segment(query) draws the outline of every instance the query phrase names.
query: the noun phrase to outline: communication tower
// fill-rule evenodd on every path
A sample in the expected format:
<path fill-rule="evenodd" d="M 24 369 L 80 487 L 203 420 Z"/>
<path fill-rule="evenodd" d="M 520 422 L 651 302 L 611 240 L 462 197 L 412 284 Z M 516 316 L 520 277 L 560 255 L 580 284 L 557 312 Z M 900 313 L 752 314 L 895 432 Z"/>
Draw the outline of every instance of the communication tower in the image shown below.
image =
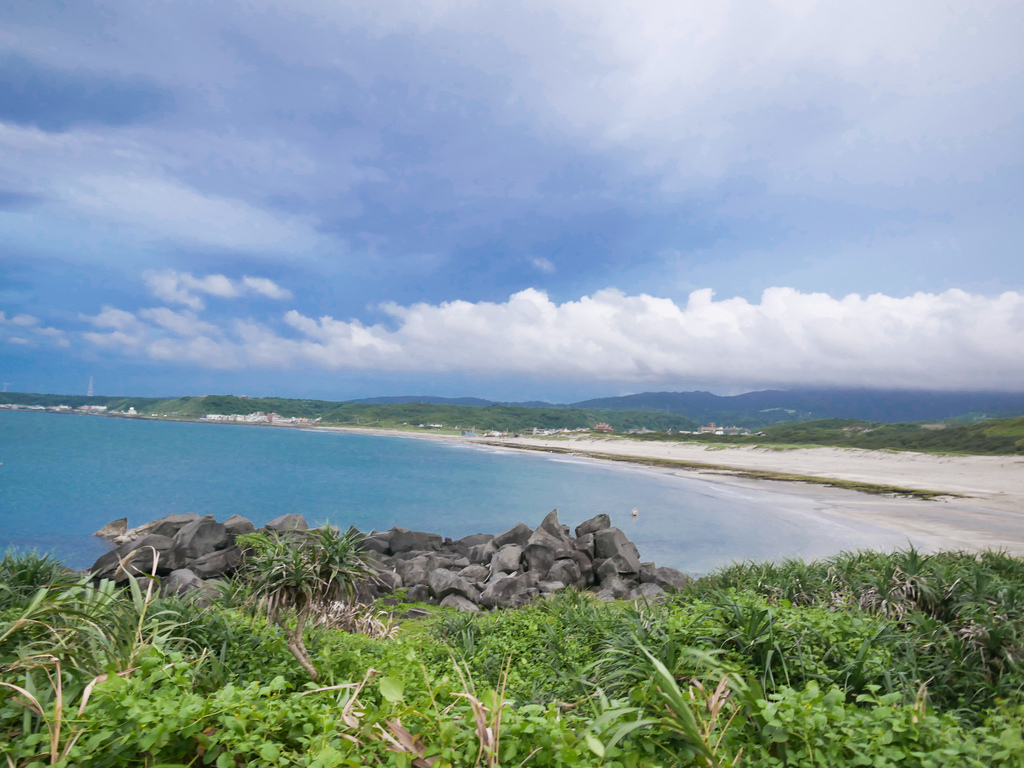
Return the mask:
<path fill-rule="evenodd" d="M 89 381 L 87 396 L 91 397 L 94 395 L 93 378 L 94 377 L 90 376 Z"/>

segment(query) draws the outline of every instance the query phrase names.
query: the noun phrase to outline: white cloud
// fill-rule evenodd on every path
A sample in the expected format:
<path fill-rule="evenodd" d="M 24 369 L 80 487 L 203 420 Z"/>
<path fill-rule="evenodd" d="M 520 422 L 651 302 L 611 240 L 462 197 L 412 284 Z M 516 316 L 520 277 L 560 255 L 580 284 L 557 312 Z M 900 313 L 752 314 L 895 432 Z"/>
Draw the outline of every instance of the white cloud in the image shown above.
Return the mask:
<path fill-rule="evenodd" d="M 530 264 L 537 270 L 545 274 L 553 274 L 556 270 L 556 265 L 549 259 L 541 256 L 529 257 Z"/>
<path fill-rule="evenodd" d="M 24 327 L 32 326 L 38 324 L 38 319 L 33 316 L 26 314 L 20 314 L 10 319 L 10 323 Z"/>
<path fill-rule="evenodd" d="M 239 281 L 234 281 L 223 275 L 216 274 L 200 277 L 196 277 L 189 273 L 182 273 L 172 270 L 144 272 L 143 279 L 152 294 L 163 301 L 187 306 L 194 310 L 201 310 L 205 307 L 203 299 L 195 294 L 200 293 L 228 299 L 255 294 L 268 298 L 282 300 L 291 298 L 292 293 L 266 278 L 246 276 Z"/>
<path fill-rule="evenodd" d="M 88 340 L 160 359 L 184 361 L 211 367 L 304 368 L 439 372 L 484 375 L 523 375 L 552 380 L 580 380 L 683 387 L 691 380 L 749 387 L 792 384 L 902 387 L 940 389 L 1015 389 L 1024 378 L 1024 293 L 1009 292 L 993 298 L 957 290 L 904 297 L 852 294 L 841 298 L 771 287 L 756 304 L 741 298 L 715 300 L 711 289 L 693 291 L 685 305 L 648 295 L 629 296 L 612 288 L 560 305 L 535 288 L 519 292 L 503 303 L 453 301 L 440 304 L 384 305 L 395 327 L 326 317 L 310 318 L 293 309 L 284 315 L 281 329 L 247 320 L 219 328 L 198 320 L 192 313 L 148 309 L 137 316 L 107 307 L 92 322 L 114 331 Z"/>

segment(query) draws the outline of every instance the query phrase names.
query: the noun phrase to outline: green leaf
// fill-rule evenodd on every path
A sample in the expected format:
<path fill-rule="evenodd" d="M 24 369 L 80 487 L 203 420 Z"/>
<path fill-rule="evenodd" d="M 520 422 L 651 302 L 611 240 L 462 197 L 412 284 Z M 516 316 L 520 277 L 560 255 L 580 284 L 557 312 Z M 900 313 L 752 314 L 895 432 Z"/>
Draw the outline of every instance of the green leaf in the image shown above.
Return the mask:
<path fill-rule="evenodd" d="M 601 741 L 592 734 L 586 733 L 585 738 L 586 742 L 590 750 L 599 757 L 603 758 L 605 755 L 605 748 Z"/>
<path fill-rule="evenodd" d="M 280 757 L 280 751 L 278 747 L 271 743 L 264 743 L 260 750 L 260 754 L 263 759 L 269 762 L 276 762 Z"/>
<path fill-rule="evenodd" d="M 390 676 L 380 678 L 379 685 L 381 695 L 389 702 L 393 704 L 402 700 L 404 692 L 404 684 L 402 681 Z"/>

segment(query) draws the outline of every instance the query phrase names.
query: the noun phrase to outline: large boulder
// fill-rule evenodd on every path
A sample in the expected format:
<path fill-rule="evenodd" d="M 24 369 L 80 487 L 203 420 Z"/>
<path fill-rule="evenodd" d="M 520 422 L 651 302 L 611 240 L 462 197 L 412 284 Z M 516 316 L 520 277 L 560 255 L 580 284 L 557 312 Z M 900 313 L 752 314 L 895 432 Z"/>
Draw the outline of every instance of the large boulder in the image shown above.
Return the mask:
<path fill-rule="evenodd" d="M 382 593 L 387 594 L 391 593 L 398 589 L 401 589 L 404 585 L 402 578 L 396 572 L 385 570 L 381 570 L 375 577 Z"/>
<path fill-rule="evenodd" d="M 205 555 L 227 547 L 230 542 L 224 525 L 218 522 L 211 516 L 206 516 L 200 519 L 192 521 L 180 529 L 174 538 L 173 559 L 179 568 Z"/>
<path fill-rule="evenodd" d="M 467 555 L 471 548 L 488 542 L 495 538 L 493 534 L 477 533 L 463 538 L 453 542 L 452 547 L 463 555 Z"/>
<path fill-rule="evenodd" d="M 517 545 L 511 544 L 503 547 L 495 554 L 490 563 L 490 570 L 492 574 L 499 572 L 510 573 L 518 571 L 522 568 L 520 562 L 523 552 L 523 548 Z"/>
<path fill-rule="evenodd" d="M 289 533 L 295 531 L 305 531 L 309 529 L 308 525 L 304 517 L 298 514 L 286 514 L 278 517 L 267 523 L 265 527 L 268 531 L 279 534 Z"/>
<path fill-rule="evenodd" d="M 539 580 L 544 579 L 555 562 L 556 558 L 556 554 L 555 549 L 544 544 L 535 544 L 527 545 L 522 551 L 521 560 L 525 567 L 525 570 L 535 574 Z"/>
<path fill-rule="evenodd" d="M 595 533 L 598 531 L 607 529 L 611 527 L 611 523 L 609 515 L 601 513 L 580 524 L 575 530 L 577 539 L 587 535 Z"/>
<path fill-rule="evenodd" d="M 156 563 L 156 575 L 161 576 L 167 575 L 180 567 L 174 556 L 175 542 L 169 537 L 157 534 L 149 534 L 119 548 L 115 553 L 124 564 L 114 563 L 113 571 L 108 574 L 101 574 L 99 578 L 110 578 L 118 582 L 127 581 L 127 575 L 152 575 Z"/>
<path fill-rule="evenodd" d="M 606 601 L 624 599 L 628 597 L 631 591 L 629 586 L 621 579 L 616 576 L 601 583 L 601 589 L 597 593 L 597 599 L 600 601 Z"/>
<path fill-rule="evenodd" d="M 628 597 L 631 599 L 643 599 L 649 601 L 654 601 L 663 599 L 667 597 L 666 591 L 656 584 L 652 583 L 645 583 L 631 590 Z"/>
<path fill-rule="evenodd" d="M 425 555 L 409 560 L 397 561 L 395 570 L 401 578 L 404 586 L 409 587 L 428 583 L 430 575 L 437 567 L 436 557 L 432 555 Z"/>
<path fill-rule="evenodd" d="M 596 582 L 603 585 L 611 579 L 619 579 L 619 572 L 614 561 L 608 559 L 600 560 L 595 566 L 594 571 L 594 577 Z"/>
<path fill-rule="evenodd" d="M 111 541 L 123 535 L 127 532 L 127 518 L 121 518 L 107 524 L 93 534 L 94 536 Z"/>
<path fill-rule="evenodd" d="M 161 585 L 161 594 L 167 596 L 182 596 L 190 592 L 203 589 L 204 581 L 196 575 L 193 571 L 186 569 L 179 569 L 171 572 L 163 581 Z"/>
<path fill-rule="evenodd" d="M 363 551 L 372 551 L 384 555 L 388 554 L 390 550 L 390 546 L 388 542 L 376 537 L 366 537 L 359 543 Z"/>
<path fill-rule="evenodd" d="M 675 569 L 663 566 L 656 568 L 652 582 L 663 589 L 668 592 L 675 592 L 682 591 L 686 586 L 692 582 L 692 578 L 681 572 Z"/>
<path fill-rule="evenodd" d="M 408 588 L 406 594 L 406 600 L 409 602 L 429 602 L 433 601 L 428 585 L 424 583 L 415 585 Z"/>
<path fill-rule="evenodd" d="M 635 546 L 619 528 L 611 527 L 595 532 L 595 558 L 611 558 L 617 556 L 624 558 L 625 570 L 619 572 L 627 572 L 638 573 L 640 568 L 639 552 Z"/>
<path fill-rule="evenodd" d="M 391 553 L 397 554 L 414 550 L 431 551 L 438 551 L 441 547 L 443 539 L 440 535 L 410 530 L 396 526 L 392 531 L 390 542 Z"/>
<path fill-rule="evenodd" d="M 448 595 L 440 601 L 440 607 L 451 608 L 465 612 L 479 612 L 480 610 L 476 604 L 458 593 L 453 593 Z"/>
<path fill-rule="evenodd" d="M 254 524 L 246 518 L 236 514 L 234 514 L 224 522 L 225 530 L 228 535 L 232 537 L 255 532 L 255 528 Z"/>
<path fill-rule="evenodd" d="M 430 575 L 428 583 L 431 593 L 436 599 L 441 600 L 452 594 L 457 594 L 475 603 L 479 601 L 480 592 L 467 581 L 451 572 L 446 570 L 438 569 Z"/>
<path fill-rule="evenodd" d="M 581 571 L 575 560 L 569 559 L 561 559 L 554 562 L 547 575 L 548 581 L 557 581 L 580 588 L 586 586 L 583 580 Z"/>
<path fill-rule="evenodd" d="M 580 570 L 582 585 L 584 588 L 594 583 L 594 568 L 592 560 L 585 552 L 574 550 L 571 554 L 571 558 L 575 561 Z"/>
<path fill-rule="evenodd" d="M 493 540 L 492 540 L 470 547 L 467 556 L 472 564 L 484 564 L 489 563 L 498 549 Z"/>
<path fill-rule="evenodd" d="M 237 547 L 229 547 L 229 548 L 212 552 L 202 556 L 191 563 L 188 567 L 197 577 L 204 580 L 221 576 L 229 576 L 235 573 L 242 559 L 241 550 Z"/>
<path fill-rule="evenodd" d="M 595 556 L 595 537 L 593 533 L 588 533 L 576 539 L 573 545 L 573 548 L 578 551 L 585 552 L 592 560 Z"/>
<path fill-rule="evenodd" d="M 492 542 L 498 550 L 505 546 L 511 544 L 517 545 L 521 547 L 527 544 L 533 531 L 524 522 L 519 522 L 513 527 L 495 536 Z"/>
<path fill-rule="evenodd" d="M 474 564 L 464 568 L 459 573 L 460 577 L 473 584 L 481 584 L 486 581 L 490 574 L 489 569 L 482 565 L 478 565 Z"/>
<path fill-rule="evenodd" d="M 529 574 L 521 574 L 513 576 L 505 576 L 488 585 L 480 597 L 480 605 L 490 608 L 499 608 L 520 607 L 529 603 L 533 593 L 537 591 Z"/>
<path fill-rule="evenodd" d="M 565 531 L 559 521 L 557 508 L 548 514 L 529 538 L 528 544 L 540 544 L 549 547 L 553 550 L 571 550 L 573 545 L 572 539 Z"/>

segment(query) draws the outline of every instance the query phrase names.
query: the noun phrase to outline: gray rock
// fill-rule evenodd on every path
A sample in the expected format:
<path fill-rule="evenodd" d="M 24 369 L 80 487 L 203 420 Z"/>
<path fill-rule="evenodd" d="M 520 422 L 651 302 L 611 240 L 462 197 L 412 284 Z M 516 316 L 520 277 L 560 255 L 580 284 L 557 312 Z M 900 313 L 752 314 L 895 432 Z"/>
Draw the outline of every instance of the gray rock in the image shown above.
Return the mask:
<path fill-rule="evenodd" d="M 636 548 L 619 528 L 612 527 L 595 532 L 595 557 L 600 558 L 610 558 L 616 555 L 620 555 L 625 559 L 629 572 L 638 573 L 640 567 L 639 554 Z"/>
<path fill-rule="evenodd" d="M 553 581 L 559 581 L 565 584 L 580 587 L 585 587 L 580 569 L 575 560 L 569 559 L 560 559 L 555 562 L 548 573 L 548 580 Z"/>
<path fill-rule="evenodd" d="M 611 521 L 609 515 L 601 513 L 580 524 L 575 530 L 576 536 L 578 538 L 595 533 L 598 531 L 608 529 L 611 525 Z"/>
<path fill-rule="evenodd" d="M 668 592 L 675 592 L 682 591 L 686 586 L 692 582 L 692 578 L 675 569 L 667 567 L 658 567 L 655 572 L 653 583 L 664 589 Z"/>
<path fill-rule="evenodd" d="M 492 534 L 477 533 L 458 540 L 454 543 L 461 551 L 464 547 L 465 553 L 472 547 L 491 541 L 496 537 Z"/>
<path fill-rule="evenodd" d="M 489 563 L 498 549 L 493 540 L 477 545 L 471 547 L 467 555 L 471 563 L 476 564 L 482 564 Z"/>
<path fill-rule="evenodd" d="M 528 544 L 539 544 L 547 546 L 554 550 L 566 549 L 571 551 L 573 543 L 572 539 L 565 532 L 558 519 L 557 508 L 548 514 L 529 538 Z"/>
<path fill-rule="evenodd" d="M 638 577 L 638 561 L 634 558 L 628 558 L 622 554 L 617 554 L 604 561 L 614 564 L 619 574 L 629 578 Z"/>
<path fill-rule="evenodd" d="M 514 576 L 505 576 L 488 585 L 480 597 L 480 604 L 485 607 L 492 608 L 499 608 L 520 607 L 530 602 L 531 592 L 536 592 L 533 581 L 527 573 Z"/>
<path fill-rule="evenodd" d="M 465 612 L 480 612 L 479 607 L 474 603 L 456 592 L 448 595 L 440 601 L 440 606 L 446 608 L 451 608 Z"/>
<path fill-rule="evenodd" d="M 390 546 L 391 552 L 396 554 L 414 550 L 438 551 L 441 547 L 443 539 L 440 535 L 410 530 L 395 526 L 392 530 L 392 536 L 390 540 Z"/>
<path fill-rule="evenodd" d="M 396 572 L 385 570 L 381 570 L 375 577 L 380 587 L 381 592 L 388 595 L 398 589 L 401 589 L 404 585 L 402 578 Z"/>
<path fill-rule="evenodd" d="M 608 581 L 614 579 L 619 579 L 619 572 L 614 562 L 609 559 L 601 560 L 594 570 L 594 577 L 596 582 L 603 585 Z"/>
<path fill-rule="evenodd" d="M 384 531 L 383 532 L 374 530 L 369 534 L 370 537 L 379 539 L 388 542 L 390 542 L 393 532 L 392 530 Z"/>
<path fill-rule="evenodd" d="M 652 583 L 644 583 L 630 591 L 629 596 L 630 599 L 642 599 L 652 601 L 663 599 L 667 596 L 666 592 L 656 584 Z"/>
<path fill-rule="evenodd" d="M 94 536 L 108 540 L 113 540 L 118 537 L 123 536 L 127 531 L 127 518 L 121 518 L 107 524 L 93 534 Z"/>
<path fill-rule="evenodd" d="M 226 548 L 229 542 L 225 527 L 211 516 L 206 517 L 190 522 L 180 529 L 174 538 L 173 558 L 176 564 L 181 563 L 180 567 L 214 551 Z"/>
<path fill-rule="evenodd" d="M 595 557 L 595 538 L 593 533 L 588 533 L 576 539 L 573 545 L 574 549 L 578 551 L 584 552 L 592 559 Z"/>
<path fill-rule="evenodd" d="M 265 527 L 269 531 L 280 534 L 295 531 L 305 531 L 309 528 L 307 523 L 303 516 L 298 514 L 286 514 L 278 517 L 267 523 Z"/>
<path fill-rule="evenodd" d="M 522 553 L 521 560 L 527 570 L 536 574 L 539 579 L 545 578 L 547 574 L 556 560 L 555 550 L 548 546 L 543 544 L 530 544 L 523 549 Z"/>
<path fill-rule="evenodd" d="M 160 591 L 162 595 L 169 596 L 169 595 L 180 596 L 190 592 L 203 589 L 204 581 L 196 575 L 193 571 L 186 569 L 179 569 L 171 572 L 162 582 Z"/>
<path fill-rule="evenodd" d="M 400 561 L 396 563 L 396 572 L 401 578 L 403 584 L 407 587 L 427 584 L 431 573 L 437 568 L 436 558 L 432 555 L 418 557 L 412 560 Z"/>
<path fill-rule="evenodd" d="M 545 594 L 554 593 L 565 589 L 566 585 L 560 581 L 545 581 L 537 584 L 537 587 L 541 594 Z"/>
<path fill-rule="evenodd" d="M 489 569 L 481 565 L 470 565 L 464 568 L 459 572 L 459 576 L 471 583 L 483 583 L 489 577 L 490 573 Z"/>
<path fill-rule="evenodd" d="M 430 602 L 432 598 L 429 588 L 426 584 L 417 584 L 407 589 L 406 596 L 406 600 L 409 602 Z"/>
<path fill-rule="evenodd" d="M 570 553 L 571 559 L 575 561 L 580 571 L 582 584 L 581 588 L 585 588 L 592 585 L 595 580 L 593 563 L 590 557 L 583 551 L 574 550 Z"/>
<path fill-rule="evenodd" d="M 617 577 L 613 577 L 601 583 L 601 590 L 598 592 L 599 600 L 602 593 L 608 593 L 612 595 L 614 599 L 624 599 L 628 597 L 631 590 L 630 586 L 625 582 Z"/>
<path fill-rule="evenodd" d="M 491 561 L 490 566 L 491 573 L 502 572 L 510 573 L 519 571 L 521 567 L 520 562 L 523 551 L 522 547 L 512 544 L 503 547 L 495 554 Z"/>
<path fill-rule="evenodd" d="M 255 528 L 254 524 L 246 518 L 236 514 L 234 514 L 224 522 L 225 532 L 232 537 L 255 532 Z"/>
<path fill-rule="evenodd" d="M 449 571 L 439 569 L 430 574 L 428 585 L 432 595 L 440 601 L 452 594 L 457 594 L 475 603 L 479 601 L 480 592 L 467 581 Z"/>
<path fill-rule="evenodd" d="M 192 571 L 197 577 L 204 580 L 221 576 L 230 576 L 235 572 L 241 561 L 241 550 L 237 547 L 230 547 L 226 549 L 212 552 L 197 559 L 188 566 L 188 570 Z"/>
<path fill-rule="evenodd" d="M 514 527 L 503 532 L 494 537 L 492 541 L 496 549 L 500 549 L 505 546 L 510 544 L 514 544 L 521 547 L 526 545 L 533 531 L 524 522 L 519 522 Z"/>
<path fill-rule="evenodd" d="M 388 542 L 376 537 L 366 537 L 361 542 L 361 546 L 363 550 L 373 551 L 382 554 L 388 554 L 390 550 L 390 546 Z"/>
<path fill-rule="evenodd" d="M 654 583 L 655 574 L 657 567 L 654 562 L 643 562 L 640 564 L 639 577 L 640 584 L 649 583 Z"/>

